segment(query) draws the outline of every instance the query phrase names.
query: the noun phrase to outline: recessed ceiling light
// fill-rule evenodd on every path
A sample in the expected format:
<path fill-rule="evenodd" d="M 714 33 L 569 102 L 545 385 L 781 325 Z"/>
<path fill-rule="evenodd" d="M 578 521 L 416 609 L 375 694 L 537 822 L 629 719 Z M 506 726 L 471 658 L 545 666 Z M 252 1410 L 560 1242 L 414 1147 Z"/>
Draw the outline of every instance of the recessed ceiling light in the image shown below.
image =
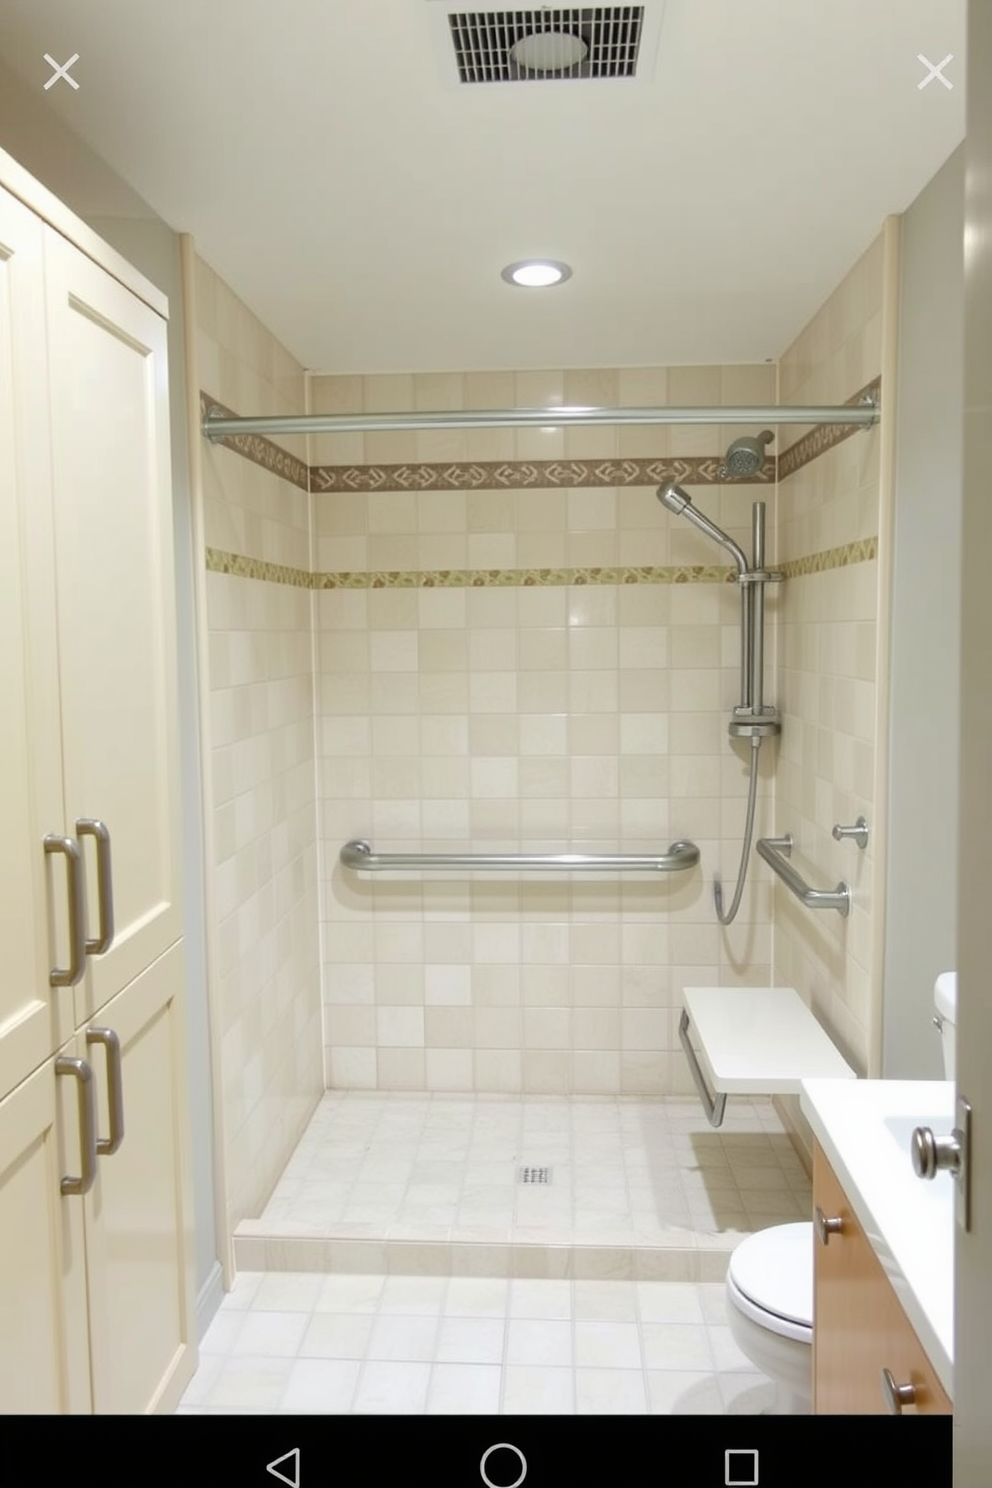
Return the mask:
<path fill-rule="evenodd" d="M 530 260 L 511 264 L 502 270 L 501 276 L 506 282 L 523 287 L 546 287 L 563 282 L 571 276 L 572 270 L 566 263 L 545 260 L 535 261 Z"/>

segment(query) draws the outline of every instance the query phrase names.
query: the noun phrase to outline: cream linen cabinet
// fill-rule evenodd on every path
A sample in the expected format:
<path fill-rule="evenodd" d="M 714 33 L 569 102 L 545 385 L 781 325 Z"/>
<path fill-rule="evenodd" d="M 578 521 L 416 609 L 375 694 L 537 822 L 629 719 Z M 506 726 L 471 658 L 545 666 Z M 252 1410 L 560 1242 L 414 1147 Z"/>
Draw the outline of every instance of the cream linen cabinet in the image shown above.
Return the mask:
<path fill-rule="evenodd" d="M 185 980 L 180 897 L 179 777 L 166 329 L 161 296 L 0 152 L 0 807 L 4 828 L 0 867 L 0 1407 L 4 1413 L 128 1413 L 172 1410 L 195 1367 L 193 1232 L 186 1068 Z"/>

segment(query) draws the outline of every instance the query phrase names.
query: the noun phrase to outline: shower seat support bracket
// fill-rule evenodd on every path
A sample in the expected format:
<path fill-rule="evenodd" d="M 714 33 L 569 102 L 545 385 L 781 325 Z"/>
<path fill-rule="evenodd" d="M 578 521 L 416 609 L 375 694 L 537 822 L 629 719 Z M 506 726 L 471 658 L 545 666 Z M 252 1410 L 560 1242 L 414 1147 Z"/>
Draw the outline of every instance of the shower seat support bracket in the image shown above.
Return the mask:
<path fill-rule="evenodd" d="M 689 1037 L 689 1017 L 687 1009 L 683 1008 L 678 1029 L 680 1041 L 684 1051 L 703 1107 L 711 1126 L 720 1127 L 723 1121 L 726 1103 L 726 1093 L 717 1093 L 711 1097 L 707 1087 L 705 1076 Z"/>

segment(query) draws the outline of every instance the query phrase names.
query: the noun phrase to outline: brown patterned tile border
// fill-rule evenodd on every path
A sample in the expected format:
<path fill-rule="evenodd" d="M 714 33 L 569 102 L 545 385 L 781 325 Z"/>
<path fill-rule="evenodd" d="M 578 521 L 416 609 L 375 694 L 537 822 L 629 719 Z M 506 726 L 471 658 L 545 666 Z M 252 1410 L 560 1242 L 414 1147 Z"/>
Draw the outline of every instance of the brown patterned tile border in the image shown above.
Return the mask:
<path fill-rule="evenodd" d="M 270 472 L 306 491 L 310 490 L 310 474 L 308 465 L 267 438 L 256 434 L 240 434 L 220 437 L 215 443 L 236 452 Z M 211 409 L 217 409 L 228 417 L 238 417 L 236 413 L 201 391 L 200 396 L 201 418 L 205 418 Z"/>
<path fill-rule="evenodd" d="M 314 576 L 304 570 L 284 565 L 280 565 L 207 547 L 205 554 L 206 569 L 210 572 L 220 573 L 309 589 L 314 587 Z"/>
<path fill-rule="evenodd" d="M 721 484 L 722 459 L 715 457 L 690 457 L 675 459 L 630 459 L 467 462 L 457 463 L 411 463 L 386 465 L 314 466 L 309 469 L 314 493 L 379 491 L 491 490 L 577 488 L 619 488 L 658 485 L 671 480 L 684 484 Z M 774 484 L 776 477 L 774 459 L 767 459 L 761 471 L 744 483 Z"/>
<path fill-rule="evenodd" d="M 874 536 L 831 549 L 784 562 L 776 566 L 786 579 L 792 579 L 876 559 L 878 551 L 878 538 Z"/>
<path fill-rule="evenodd" d="M 819 425 L 780 453 L 778 460 L 778 478 L 783 481 L 817 457 L 853 435 L 865 432 L 863 427 L 842 425 Z M 846 400 L 847 405 L 858 404 L 868 393 L 880 398 L 881 379 L 877 378 Z"/>

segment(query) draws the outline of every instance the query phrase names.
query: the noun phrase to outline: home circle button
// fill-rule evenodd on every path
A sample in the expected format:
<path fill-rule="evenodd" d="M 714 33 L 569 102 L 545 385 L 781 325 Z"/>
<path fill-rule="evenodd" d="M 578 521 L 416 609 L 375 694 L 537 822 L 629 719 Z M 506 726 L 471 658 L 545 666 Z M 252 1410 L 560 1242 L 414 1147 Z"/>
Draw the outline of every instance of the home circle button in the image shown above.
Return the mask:
<path fill-rule="evenodd" d="M 521 1488 L 527 1473 L 527 1463 L 520 1449 L 508 1443 L 498 1443 L 490 1447 L 484 1452 L 480 1464 L 480 1475 L 487 1488 Z M 519 1475 L 510 1479 L 509 1474 L 517 1470 L 519 1464 Z M 497 1473 L 496 1477 L 490 1477 L 487 1466 Z M 511 1461 L 506 1454 L 513 1454 L 518 1461 Z M 489 1462 L 493 1454 L 499 1454 L 495 1461 Z"/>

